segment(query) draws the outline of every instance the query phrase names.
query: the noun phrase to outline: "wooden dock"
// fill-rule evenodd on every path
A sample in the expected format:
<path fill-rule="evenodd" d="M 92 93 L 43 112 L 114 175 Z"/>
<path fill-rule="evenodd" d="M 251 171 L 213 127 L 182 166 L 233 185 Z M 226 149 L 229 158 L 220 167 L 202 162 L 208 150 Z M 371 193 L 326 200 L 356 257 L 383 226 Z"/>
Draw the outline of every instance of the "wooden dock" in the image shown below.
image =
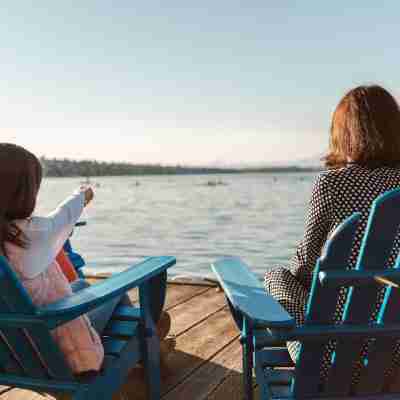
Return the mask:
<path fill-rule="evenodd" d="M 224 295 L 216 286 L 211 284 L 205 285 L 185 283 L 169 283 L 165 308 L 170 314 L 172 321 L 170 335 L 176 339 L 176 348 L 169 355 L 162 368 L 162 400 L 179 400 L 183 399 L 192 400 L 208 399 L 217 400 L 237 400 L 242 399 L 241 377 L 241 349 L 238 339 L 239 334 L 228 309 Z M 141 368 L 137 367 L 132 372 L 120 393 L 115 397 L 119 400 L 146 400 L 146 391 Z M 25 390 L 4 388 L 0 389 L 0 400 L 38 400 L 45 399 L 42 395 Z M 137 300 L 137 292 L 134 290 L 129 293 L 133 301 Z"/>

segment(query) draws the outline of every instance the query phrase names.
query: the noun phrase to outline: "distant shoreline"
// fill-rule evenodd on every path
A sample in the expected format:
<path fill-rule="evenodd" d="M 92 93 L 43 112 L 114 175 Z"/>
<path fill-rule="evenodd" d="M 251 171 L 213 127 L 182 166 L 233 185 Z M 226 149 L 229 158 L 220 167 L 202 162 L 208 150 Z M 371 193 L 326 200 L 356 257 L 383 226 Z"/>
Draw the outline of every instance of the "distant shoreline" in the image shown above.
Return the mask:
<path fill-rule="evenodd" d="M 97 177 L 120 176 L 172 175 L 225 174 L 267 173 L 293 173 L 316 172 L 321 171 L 323 168 L 311 167 L 284 166 L 276 167 L 238 168 L 193 167 L 183 166 L 179 165 L 173 166 L 169 166 L 149 164 L 137 164 L 93 161 L 90 160 L 78 161 L 67 159 L 49 159 L 42 156 L 41 161 L 44 168 L 46 177 Z"/>

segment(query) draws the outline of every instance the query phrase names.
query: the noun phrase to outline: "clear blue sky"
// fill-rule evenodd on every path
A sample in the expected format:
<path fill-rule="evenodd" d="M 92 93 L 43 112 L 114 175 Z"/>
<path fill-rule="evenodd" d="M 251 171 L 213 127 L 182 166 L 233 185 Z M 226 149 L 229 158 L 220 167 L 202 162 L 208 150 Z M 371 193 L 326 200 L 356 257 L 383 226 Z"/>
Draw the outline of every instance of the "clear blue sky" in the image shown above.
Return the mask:
<path fill-rule="evenodd" d="M 398 96 L 400 92 L 400 1 L 316 1 L 260 1 L 212 0 L 126 1 L 22 1 L 14 0 L 0 7 L 0 127 L 2 140 L 24 144 L 39 155 L 149 162 L 196 164 L 214 163 L 265 162 L 306 158 L 323 152 L 326 148 L 331 114 L 340 97 L 354 85 L 373 82 L 383 84 Z"/>

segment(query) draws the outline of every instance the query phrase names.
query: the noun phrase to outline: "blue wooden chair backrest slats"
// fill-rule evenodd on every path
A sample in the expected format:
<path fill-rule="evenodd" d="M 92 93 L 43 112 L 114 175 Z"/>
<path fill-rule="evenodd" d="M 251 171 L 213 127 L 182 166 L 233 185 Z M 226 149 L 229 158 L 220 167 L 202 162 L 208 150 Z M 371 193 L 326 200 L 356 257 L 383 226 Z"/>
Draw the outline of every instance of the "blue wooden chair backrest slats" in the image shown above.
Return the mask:
<path fill-rule="evenodd" d="M 293 325 L 279 326 L 279 320 L 286 317 L 283 309 L 279 312 L 278 303 L 274 303 L 271 314 L 267 310 L 273 300 L 271 296 L 265 295 L 268 300 L 263 300 L 259 296 L 252 298 L 252 293 L 257 286 L 243 271 L 247 267 L 237 259 L 224 259 L 213 264 L 213 268 L 235 312 L 236 321 L 243 320 L 242 333 L 254 336 L 253 350 L 257 381 L 260 386 L 262 399 L 273 399 L 274 371 L 280 373 L 278 364 L 287 359 L 287 349 L 272 349 L 275 343 L 297 340 L 301 342 L 300 351 L 295 364 L 288 396 L 293 399 L 341 398 L 378 399 L 394 398 L 400 394 L 400 367 L 395 365 L 392 374 L 387 373 L 392 366 L 395 349 L 400 341 L 400 256 L 391 253 L 400 231 L 400 188 L 379 196 L 373 203 L 357 261 L 355 270 L 349 270 L 349 258 L 360 221 L 360 214 L 355 214 L 342 223 L 331 236 L 315 268 L 311 290 L 306 312 L 305 324 L 299 328 Z M 327 360 L 328 374 L 327 379 L 321 380 L 321 365 L 328 344 L 334 347 L 331 359 Z M 346 293 L 342 321 L 334 323 L 339 293 Z M 246 398 L 252 398 L 248 380 L 244 379 Z M 392 256 L 397 256 L 394 268 L 387 268 Z M 377 307 L 378 295 L 385 297 L 381 305 Z M 244 366 L 245 376 L 252 364 L 248 362 Z M 369 349 L 362 359 L 361 354 L 367 344 Z M 264 316 L 261 321 L 258 315 Z"/>
<path fill-rule="evenodd" d="M 356 266 L 356 270 L 385 269 L 400 225 L 400 218 L 398 192 L 394 191 L 380 196 L 372 206 Z M 335 361 L 332 366 L 326 390 L 332 395 L 343 395 L 350 392 L 352 381 L 352 371 L 366 341 L 354 338 L 350 340 L 338 340 L 335 352 Z M 378 290 L 383 287 L 378 283 L 365 286 L 352 286 L 349 292 L 344 312 L 343 321 L 347 323 L 367 323 L 370 319 L 377 300 Z"/>

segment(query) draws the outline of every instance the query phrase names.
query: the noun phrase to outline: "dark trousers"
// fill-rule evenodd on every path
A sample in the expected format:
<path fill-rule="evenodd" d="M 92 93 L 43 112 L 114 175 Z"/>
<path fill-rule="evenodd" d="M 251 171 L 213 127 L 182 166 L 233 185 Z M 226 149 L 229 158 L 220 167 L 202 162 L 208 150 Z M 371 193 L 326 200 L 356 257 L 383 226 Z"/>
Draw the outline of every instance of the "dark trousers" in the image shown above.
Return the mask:
<path fill-rule="evenodd" d="M 101 336 L 115 309 L 120 303 L 124 305 L 132 305 L 132 304 L 127 294 L 123 294 L 107 302 L 90 311 L 86 314 L 90 320 L 92 325 L 97 332 Z M 73 292 L 77 292 L 82 289 L 89 287 L 91 285 L 83 279 L 80 279 L 76 281 L 71 283 L 71 285 Z"/>

